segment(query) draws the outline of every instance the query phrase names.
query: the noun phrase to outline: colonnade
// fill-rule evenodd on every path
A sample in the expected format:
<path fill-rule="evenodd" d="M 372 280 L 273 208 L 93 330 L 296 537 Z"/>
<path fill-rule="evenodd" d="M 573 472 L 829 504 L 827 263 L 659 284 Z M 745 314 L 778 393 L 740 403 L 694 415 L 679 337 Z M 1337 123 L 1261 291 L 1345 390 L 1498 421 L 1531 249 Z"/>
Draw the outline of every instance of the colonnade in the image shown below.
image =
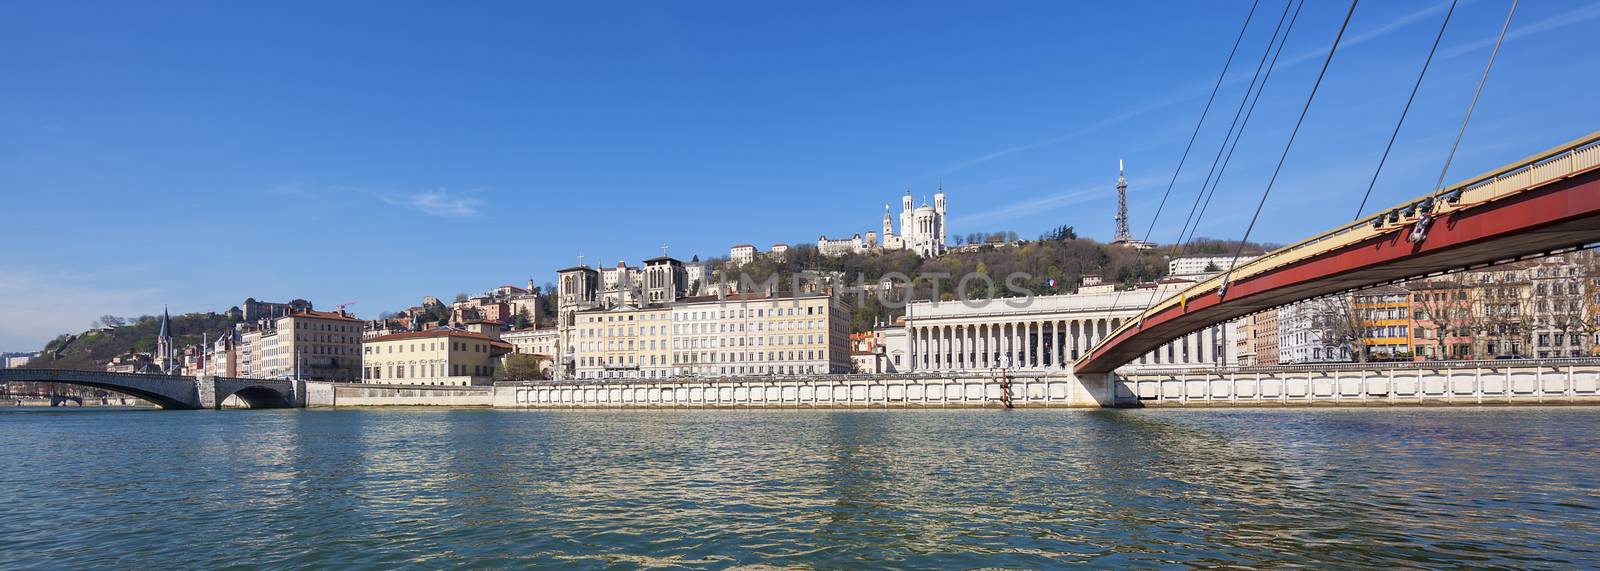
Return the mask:
<path fill-rule="evenodd" d="M 1060 320 L 1026 320 L 984 323 L 945 324 L 909 327 L 908 336 L 913 370 L 936 371 L 1008 368 L 1021 369 L 1066 369 L 1122 324 L 1122 317 Z M 1217 362 L 1225 335 L 1226 326 L 1213 326 L 1170 342 L 1138 359 L 1139 364 L 1208 364 Z"/>

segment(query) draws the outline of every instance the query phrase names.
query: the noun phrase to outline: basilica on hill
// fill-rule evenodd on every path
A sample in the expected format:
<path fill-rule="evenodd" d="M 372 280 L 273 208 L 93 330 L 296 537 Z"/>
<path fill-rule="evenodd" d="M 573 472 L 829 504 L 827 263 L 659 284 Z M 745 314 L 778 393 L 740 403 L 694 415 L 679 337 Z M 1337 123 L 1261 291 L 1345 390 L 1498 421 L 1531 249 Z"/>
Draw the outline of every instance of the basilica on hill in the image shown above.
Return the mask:
<path fill-rule="evenodd" d="M 821 254 L 829 256 L 839 256 L 849 253 L 860 253 L 891 250 L 911 250 L 924 257 L 936 257 L 947 253 L 946 197 L 941 184 L 933 198 L 932 206 L 925 202 L 920 206 L 913 208 L 913 198 L 909 189 L 901 198 L 902 211 L 899 216 L 900 232 L 894 233 L 894 222 L 889 205 L 885 205 L 882 221 L 882 232 L 869 231 L 864 234 L 855 234 L 848 238 L 831 239 L 825 235 L 818 238 L 817 247 Z"/>

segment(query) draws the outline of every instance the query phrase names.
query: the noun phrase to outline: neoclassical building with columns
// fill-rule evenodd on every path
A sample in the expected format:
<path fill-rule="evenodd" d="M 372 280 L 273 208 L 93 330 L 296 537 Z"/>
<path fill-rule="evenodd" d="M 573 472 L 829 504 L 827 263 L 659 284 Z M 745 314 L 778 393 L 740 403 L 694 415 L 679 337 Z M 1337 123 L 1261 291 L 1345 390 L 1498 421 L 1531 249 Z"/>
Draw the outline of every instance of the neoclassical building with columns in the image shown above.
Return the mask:
<path fill-rule="evenodd" d="M 1102 292 L 973 301 L 913 302 L 906 307 L 906 332 L 911 371 L 953 371 L 999 369 L 1070 370 L 1071 364 L 1126 320 L 1135 318 L 1150 304 L 1175 294 L 1191 284 L 1184 282 L 1119 292 Z M 1235 364 L 1234 343 L 1228 337 L 1232 325 L 1222 323 L 1187 335 L 1141 357 L 1131 365 L 1151 367 Z"/>

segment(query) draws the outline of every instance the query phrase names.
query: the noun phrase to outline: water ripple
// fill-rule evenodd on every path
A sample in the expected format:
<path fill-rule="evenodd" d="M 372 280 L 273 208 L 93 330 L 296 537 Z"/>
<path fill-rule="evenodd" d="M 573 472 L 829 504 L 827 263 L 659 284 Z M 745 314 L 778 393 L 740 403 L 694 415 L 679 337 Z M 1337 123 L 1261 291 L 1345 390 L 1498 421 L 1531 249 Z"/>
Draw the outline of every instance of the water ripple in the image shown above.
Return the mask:
<path fill-rule="evenodd" d="M 1600 425 L 1600 408 L 1136 411 L 550 411 L 400 410 L 163 412 L 111 411 L 0 413 L 0 488 L 11 492 L 0 506 L 0 568 L 399 568 L 559 566 L 573 568 L 877 568 L 1289 566 L 1572 568 L 1600 566 L 1595 429 Z"/>

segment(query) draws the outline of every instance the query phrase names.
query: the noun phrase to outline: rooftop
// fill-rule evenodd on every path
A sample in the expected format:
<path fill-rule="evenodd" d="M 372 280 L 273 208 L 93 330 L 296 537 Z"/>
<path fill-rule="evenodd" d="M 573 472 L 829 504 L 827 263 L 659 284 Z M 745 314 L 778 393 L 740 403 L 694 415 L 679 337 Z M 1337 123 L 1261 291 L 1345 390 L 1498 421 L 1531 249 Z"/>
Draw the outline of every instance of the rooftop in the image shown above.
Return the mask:
<path fill-rule="evenodd" d="M 392 334 L 363 340 L 363 343 L 373 343 L 413 339 L 426 339 L 448 337 L 455 337 L 486 341 L 492 345 L 509 349 L 513 346 L 503 341 L 493 339 L 479 333 L 447 328 L 440 328 L 432 330 Z"/>

